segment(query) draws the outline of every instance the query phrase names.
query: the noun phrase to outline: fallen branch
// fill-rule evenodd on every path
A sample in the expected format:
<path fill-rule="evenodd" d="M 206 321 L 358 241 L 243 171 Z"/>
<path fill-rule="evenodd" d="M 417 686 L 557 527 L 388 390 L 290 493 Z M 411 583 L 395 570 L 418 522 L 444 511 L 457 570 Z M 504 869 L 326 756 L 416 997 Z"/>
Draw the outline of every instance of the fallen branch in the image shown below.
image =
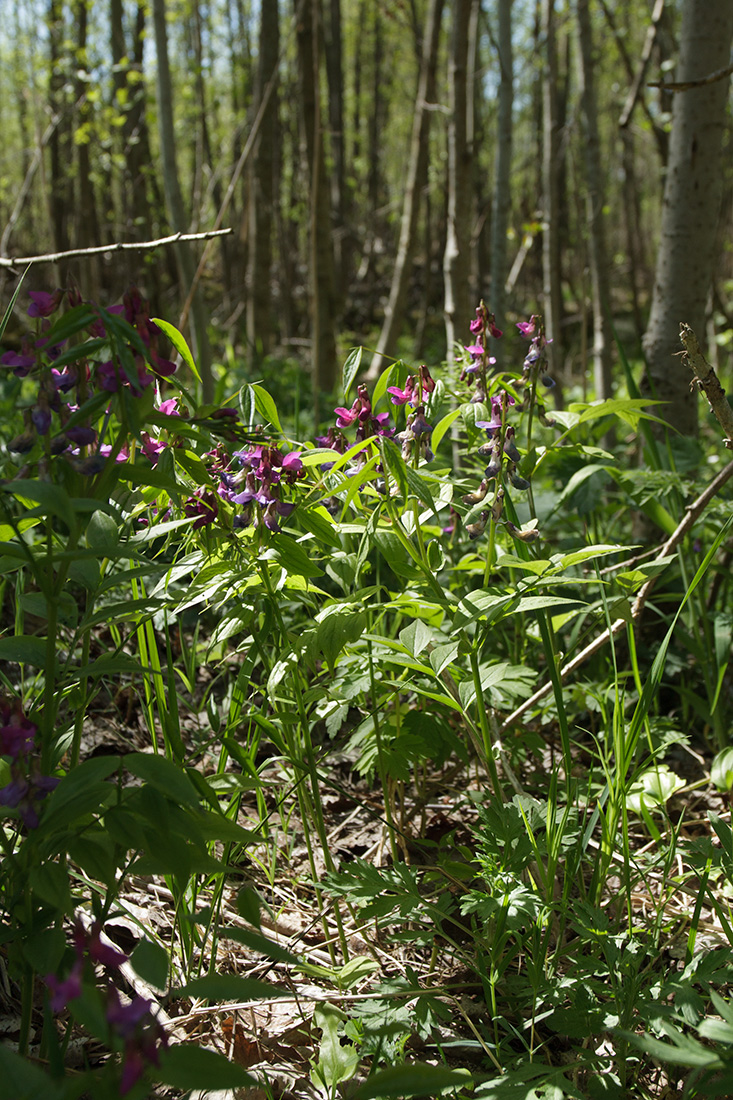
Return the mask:
<path fill-rule="evenodd" d="M 704 359 L 694 332 L 689 326 L 683 323 L 680 327 L 680 336 L 685 348 L 684 355 L 694 373 L 697 385 L 705 392 L 712 410 L 726 434 L 725 446 L 733 450 L 733 412 L 712 366 Z M 658 550 L 651 564 L 658 563 L 674 551 L 696 522 L 709 503 L 733 475 L 733 459 L 721 471 L 697 499 L 687 506 L 684 517 L 667 540 Z M 627 619 L 617 619 L 571 660 L 560 668 L 559 675 L 562 682 L 627 626 Z M 523 715 L 552 691 L 552 682 L 548 681 L 504 720 L 498 731 L 500 736 Z M 637 624 L 657 579 L 652 575 L 641 588 L 632 606 L 630 623 Z"/>
<path fill-rule="evenodd" d="M 233 233 L 231 228 L 224 228 L 195 233 L 175 233 L 163 238 L 152 241 L 142 242 L 116 242 L 106 245 L 73 249 L 60 252 L 26 257 L 0 258 L 0 267 L 8 268 L 54 262 L 67 258 L 87 256 L 125 251 L 151 250 L 161 246 L 182 241 L 204 240 Z"/>

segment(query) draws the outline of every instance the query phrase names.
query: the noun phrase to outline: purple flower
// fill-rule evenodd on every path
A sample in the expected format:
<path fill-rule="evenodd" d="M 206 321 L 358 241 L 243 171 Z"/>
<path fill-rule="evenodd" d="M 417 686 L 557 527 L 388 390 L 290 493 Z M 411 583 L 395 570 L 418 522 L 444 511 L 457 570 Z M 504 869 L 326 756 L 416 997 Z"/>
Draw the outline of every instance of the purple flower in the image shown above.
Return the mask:
<path fill-rule="evenodd" d="M 40 435 L 46 435 L 50 428 L 52 418 L 50 410 L 46 404 L 40 404 L 33 407 L 31 414 L 31 418 L 36 429 Z"/>
<path fill-rule="evenodd" d="M 78 378 L 76 370 L 65 368 L 62 372 L 56 368 L 52 368 L 51 374 L 52 384 L 57 391 L 67 392 L 77 384 Z"/>
<path fill-rule="evenodd" d="M 164 415 L 173 416 L 180 416 L 178 409 L 178 397 L 173 397 L 161 402 L 158 411 Z"/>
<path fill-rule="evenodd" d="M 21 352 L 7 351 L 0 358 L 0 364 L 14 368 L 14 373 L 19 377 L 25 377 L 31 369 L 35 366 L 36 358 L 34 354 L 27 352 Z"/>
<path fill-rule="evenodd" d="M 128 1038 L 133 1034 L 138 1026 L 149 1014 L 152 1002 L 136 994 L 127 1004 L 123 1004 L 115 987 L 110 985 L 106 1015 L 107 1021 L 112 1029 L 122 1038 Z"/>
<path fill-rule="evenodd" d="M 521 334 L 527 338 L 531 338 L 534 334 L 538 317 L 533 314 L 528 322 L 519 322 L 515 324 Z"/>
<path fill-rule="evenodd" d="M 218 513 L 218 503 L 214 491 L 198 489 L 194 495 L 187 500 L 183 510 L 187 517 L 197 517 L 193 525 L 194 531 L 210 524 L 216 520 Z"/>
<path fill-rule="evenodd" d="M 51 993 L 49 1004 L 51 1011 L 55 1013 L 64 1009 L 70 1001 L 82 995 L 82 966 L 81 959 L 77 958 L 67 979 L 61 980 L 53 974 L 46 975 L 45 981 Z"/>
<path fill-rule="evenodd" d="M 267 506 L 264 512 L 263 521 L 266 528 L 273 532 L 280 532 L 281 528 L 278 522 L 277 514 L 278 512 L 278 502 L 273 499 Z"/>
<path fill-rule="evenodd" d="M 0 805 L 4 805 L 10 808 L 17 808 L 19 815 L 27 828 L 34 829 L 38 827 L 39 819 L 36 804 L 44 799 L 48 793 L 58 785 L 60 779 L 53 777 L 43 776 L 34 771 L 27 777 L 17 772 L 10 783 L 0 790 Z"/>
<path fill-rule="evenodd" d="M 30 752 L 34 746 L 37 729 L 36 725 L 23 715 L 19 708 L 9 703 L 2 703 L 0 709 L 0 755 L 9 756 L 15 759 Z"/>
<path fill-rule="evenodd" d="M 53 294 L 42 291 L 30 291 L 31 304 L 27 312 L 30 317 L 47 317 L 56 311 L 61 301 L 64 292 L 58 288 Z"/>
<path fill-rule="evenodd" d="M 513 463 L 518 463 L 522 460 L 514 442 L 515 431 L 511 426 L 506 429 L 504 444 L 504 452 Z"/>
<path fill-rule="evenodd" d="M 66 429 L 64 433 L 67 438 L 79 446 L 87 446 L 91 445 L 95 442 L 97 437 L 96 433 L 93 429 L 78 424 L 77 426 Z"/>
<path fill-rule="evenodd" d="M 409 375 L 406 381 L 404 391 L 396 386 L 392 387 L 388 387 L 387 391 L 391 396 L 392 403 L 397 406 L 412 402 L 415 386 L 415 379 L 413 375 Z"/>

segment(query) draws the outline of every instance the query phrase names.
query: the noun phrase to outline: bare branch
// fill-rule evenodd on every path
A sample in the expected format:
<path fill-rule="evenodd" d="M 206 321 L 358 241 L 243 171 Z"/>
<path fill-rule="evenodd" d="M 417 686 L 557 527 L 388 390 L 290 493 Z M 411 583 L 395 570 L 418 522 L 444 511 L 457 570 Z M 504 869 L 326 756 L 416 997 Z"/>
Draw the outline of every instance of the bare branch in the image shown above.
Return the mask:
<path fill-rule="evenodd" d="M 713 367 L 709 364 L 702 353 L 695 333 L 689 325 L 680 323 L 680 337 L 685 349 L 683 356 L 695 375 L 692 385 L 696 385 L 705 393 L 711 409 L 725 433 L 724 444 L 729 449 L 733 449 L 733 411 Z"/>
<path fill-rule="evenodd" d="M 733 74 L 733 64 L 725 68 L 715 71 L 706 76 L 695 80 L 680 82 L 667 82 L 661 81 L 648 83 L 647 87 L 659 88 L 669 92 L 678 92 L 685 91 L 700 87 L 706 86 L 727 78 Z"/>
<path fill-rule="evenodd" d="M 86 256 L 124 251 L 130 251 L 151 250 L 161 246 L 184 241 L 204 240 L 233 233 L 231 228 L 225 228 L 196 233 L 183 234 L 179 232 L 153 241 L 143 242 L 117 242 L 107 245 L 76 249 L 60 252 L 27 257 L 0 258 L 0 267 L 6 268 L 56 262 L 66 258 Z"/>

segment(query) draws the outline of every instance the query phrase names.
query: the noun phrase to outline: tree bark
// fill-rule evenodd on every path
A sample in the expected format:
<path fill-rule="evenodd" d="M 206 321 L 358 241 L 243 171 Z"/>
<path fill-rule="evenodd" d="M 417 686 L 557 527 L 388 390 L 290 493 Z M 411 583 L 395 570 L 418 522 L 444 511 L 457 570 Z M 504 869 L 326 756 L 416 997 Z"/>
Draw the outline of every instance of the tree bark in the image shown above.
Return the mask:
<path fill-rule="evenodd" d="M 469 26 L 473 7 L 477 0 L 454 0 L 451 44 L 449 86 L 450 110 L 448 130 L 448 211 L 446 241 L 443 263 L 444 285 L 444 311 L 448 362 L 453 361 L 455 354 L 455 345 L 467 330 L 471 319 L 470 296 L 471 183 L 472 179 L 473 135 L 469 133 L 468 102 L 474 91 L 468 87 Z"/>
<path fill-rule="evenodd" d="M 689 374 L 679 356 L 679 325 L 684 322 L 700 334 L 705 332 L 705 311 L 714 272 L 716 235 L 721 193 L 720 155 L 729 79 L 679 92 L 674 96 L 667 177 L 665 181 L 661 231 L 650 316 L 644 340 L 647 367 L 645 379 L 647 391 L 666 404 L 659 411 L 661 416 L 685 436 L 697 433 L 697 393 L 690 393 Z M 727 0 L 686 0 L 683 10 L 680 52 L 676 81 L 685 82 L 699 80 L 728 65 L 733 29 L 733 5 Z"/>
<path fill-rule="evenodd" d="M 157 60 L 158 116 L 159 135 L 164 189 L 171 227 L 174 232 L 185 232 L 187 225 L 177 167 L 172 105 L 173 94 L 168 55 L 165 0 L 153 0 L 153 15 Z M 213 401 L 214 386 L 211 365 L 211 352 L 208 338 L 206 310 L 199 289 L 194 294 L 191 315 L 192 321 L 193 351 L 201 374 L 204 402 Z M 195 277 L 195 264 L 193 255 L 187 243 L 179 241 L 175 247 L 181 286 L 184 295 L 193 284 Z"/>
<path fill-rule="evenodd" d="M 511 171 L 513 124 L 513 58 L 512 35 L 512 0 L 499 0 L 497 7 L 498 30 L 497 42 L 500 71 L 495 177 L 492 200 L 490 270 L 490 306 L 499 329 L 505 329 L 507 258 L 507 236 L 511 203 Z M 496 350 L 496 341 L 492 340 L 492 352 Z"/>
<path fill-rule="evenodd" d="M 578 60 L 578 77 L 586 182 L 586 209 L 593 320 L 593 373 L 596 399 L 610 399 L 612 391 L 612 370 L 610 318 L 610 284 L 603 209 L 604 195 L 594 74 L 594 55 L 589 0 L 577 0 Z"/>
<path fill-rule="evenodd" d="M 559 146 L 557 88 L 558 76 L 554 0 L 542 0 L 541 15 L 541 36 L 544 46 L 544 65 L 542 87 L 542 109 L 543 143 L 542 149 L 543 205 L 542 257 L 543 263 L 543 305 L 546 336 L 551 343 L 547 351 L 551 370 L 559 383 L 563 364 L 561 339 L 562 290 L 560 247 L 560 181 L 561 164 Z"/>
<path fill-rule="evenodd" d="M 253 155 L 250 198 L 249 259 L 247 275 L 246 315 L 248 348 L 250 364 L 253 368 L 270 349 L 273 327 L 271 286 L 273 215 L 275 201 L 274 182 L 274 162 L 278 131 L 278 110 L 277 93 L 273 91 L 262 119 Z M 258 108 L 269 81 L 277 79 L 279 48 L 279 21 L 278 0 L 261 5 L 259 36 L 259 53 L 255 101 Z"/>
<path fill-rule="evenodd" d="M 403 322 L 403 314 L 416 239 L 421 193 L 427 184 L 430 116 L 428 105 L 434 100 L 437 58 L 443 0 L 430 0 L 423 43 L 423 54 L 414 113 L 411 143 L 406 179 L 399 240 L 388 302 L 376 352 L 369 367 L 368 377 L 371 381 L 378 376 L 386 358 L 392 354 Z"/>
<path fill-rule="evenodd" d="M 297 7 L 297 52 L 302 111 L 301 115 L 310 189 L 309 265 L 310 271 L 310 308 L 312 351 L 312 377 L 315 418 L 317 423 L 320 397 L 331 392 L 335 388 L 336 368 L 335 312 L 329 195 L 325 175 L 319 84 L 320 74 L 319 23 L 320 0 L 306 0 Z"/>

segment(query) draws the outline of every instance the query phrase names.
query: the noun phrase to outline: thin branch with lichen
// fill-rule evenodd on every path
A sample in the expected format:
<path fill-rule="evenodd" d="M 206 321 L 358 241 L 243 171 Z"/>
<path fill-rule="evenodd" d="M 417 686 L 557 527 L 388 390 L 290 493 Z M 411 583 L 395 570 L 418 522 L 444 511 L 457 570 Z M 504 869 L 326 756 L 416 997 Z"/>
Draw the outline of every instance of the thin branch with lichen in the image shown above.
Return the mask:
<path fill-rule="evenodd" d="M 696 386 L 705 393 L 712 411 L 725 433 L 724 443 L 727 448 L 733 450 L 733 411 L 713 367 L 707 361 L 702 353 L 694 330 L 688 324 L 680 323 L 680 338 L 685 350 L 681 354 L 695 375 L 690 387 Z"/>

